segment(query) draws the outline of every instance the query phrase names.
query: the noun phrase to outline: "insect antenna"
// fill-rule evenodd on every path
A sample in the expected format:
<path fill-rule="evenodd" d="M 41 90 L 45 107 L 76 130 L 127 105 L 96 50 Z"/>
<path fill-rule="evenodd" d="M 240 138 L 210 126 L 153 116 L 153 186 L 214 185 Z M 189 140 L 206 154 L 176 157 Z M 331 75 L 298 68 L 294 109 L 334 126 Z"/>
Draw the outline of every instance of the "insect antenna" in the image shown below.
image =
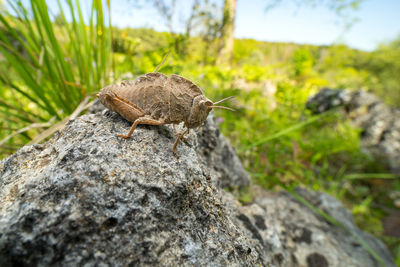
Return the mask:
<path fill-rule="evenodd" d="M 228 107 L 222 106 L 208 106 L 211 108 L 215 108 L 224 109 L 232 111 L 236 111 L 233 109 Z"/>
<path fill-rule="evenodd" d="M 170 54 L 171 50 L 168 50 L 167 54 L 165 55 L 162 61 L 156 68 L 154 71 L 155 72 L 157 72 L 161 67 L 164 63 Z"/>
<path fill-rule="evenodd" d="M 234 96 L 230 96 L 226 98 L 225 98 L 214 103 L 212 104 L 215 105 L 221 103 L 227 100 L 229 100 L 233 98 L 234 98 Z"/>

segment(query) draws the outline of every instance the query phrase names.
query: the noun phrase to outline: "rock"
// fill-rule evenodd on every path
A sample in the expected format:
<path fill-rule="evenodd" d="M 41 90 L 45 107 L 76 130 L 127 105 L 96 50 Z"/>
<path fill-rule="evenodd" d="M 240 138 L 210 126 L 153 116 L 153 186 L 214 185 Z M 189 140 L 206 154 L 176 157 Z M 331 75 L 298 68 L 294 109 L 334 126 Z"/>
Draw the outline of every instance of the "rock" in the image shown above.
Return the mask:
<path fill-rule="evenodd" d="M 333 217 L 345 226 L 347 230 L 330 223 L 320 216 L 310 211 L 310 209 L 298 201 L 287 192 L 270 192 L 258 189 L 259 193 L 251 205 L 239 206 L 239 218 L 250 235 L 262 244 L 265 250 L 273 251 L 273 258 L 283 266 L 360 266 L 381 266 L 363 247 L 360 242 L 364 242 L 383 259 L 385 266 L 395 266 L 393 259 L 383 243 L 371 235 L 360 230 L 354 223 L 350 214 L 339 201 L 328 195 L 299 188 L 297 193 L 316 207 Z"/>
<path fill-rule="evenodd" d="M 323 88 L 315 95 L 309 98 L 306 104 L 306 107 L 315 113 L 321 113 L 329 110 L 336 107 L 345 105 L 350 101 L 351 97 L 348 91 L 344 90 L 334 90 L 327 88 Z"/>
<path fill-rule="evenodd" d="M 352 92 L 347 90 L 336 90 L 325 88 L 307 101 L 307 107 L 316 113 L 320 113 L 336 107 L 343 107 L 342 111 L 352 122 L 354 126 L 362 129 L 362 134 L 361 138 L 363 150 L 368 153 L 377 160 L 387 165 L 391 172 L 395 174 L 400 174 L 400 110 L 386 106 L 379 98 L 374 95 L 361 90 Z"/>
<path fill-rule="evenodd" d="M 232 148 L 226 148 L 212 119 L 199 132 L 188 135 L 188 141 L 178 145 L 179 160 L 172 154 L 171 147 L 175 138 L 172 126 L 139 126 L 129 140 L 116 138 L 116 134 L 127 131 L 131 124 L 114 113 L 104 112 L 82 116 L 69 122 L 65 128 L 45 144 L 22 147 L 13 155 L 0 162 L 0 266 L 46 266 L 50 265 L 75 266 L 311 266 L 379 266 L 349 233 L 327 222 L 286 193 L 272 193 L 261 190 L 251 205 L 242 206 L 230 193 L 215 185 L 242 183 L 238 178 L 229 180 L 232 170 L 224 170 L 223 165 L 230 166 L 241 162 L 228 160 L 219 167 L 217 160 L 225 157 L 219 153 L 233 153 Z M 351 221 L 351 217 L 339 203 L 333 199 L 316 193 L 310 193 L 310 199 L 318 198 L 316 203 L 325 203 L 328 211 L 343 217 L 345 224 L 373 245 L 378 244 L 376 253 L 383 257 L 388 266 L 395 266 L 383 245 L 373 237 L 364 235 Z M 237 155 L 226 155 L 231 159 Z M 206 144 L 207 138 L 211 144 Z"/>
<path fill-rule="evenodd" d="M 171 126 L 139 126 L 130 140 L 118 139 L 115 134 L 129 130 L 130 124 L 117 114 L 88 114 L 68 123 L 64 130 L 44 145 L 26 146 L 0 163 L 0 266 L 19 265 L 85 265 L 92 266 L 96 264 L 115 266 L 135 265 L 164 266 L 190 265 L 233 266 L 243 265 L 252 266 L 264 263 L 273 263 L 273 259 L 268 259 L 234 223 L 228 211 L 221 201 L 221 195 L 225 193 L 214 186 L 210 177 L 204 174 L 210 169 L 203 165 L 194 148 L 196 141 L 190 135 L 188 144 L 183 143 L 178 147 L 179 159 L 174 156 L 171 150 L 175 137 Z"/>
<path fill-rule="evenodd" d="M 221 187 L 234 188 L 241 188 L 250 184 L 250 177 L 243 167 L 233 147 L 229 143 L 227 139 L 221 134 L 215 118 L 212 114 L 207 118 L 206 124 L 198 130 L 197 135 L 198 144 L 195 148 L 201 162 L 206 166 L 210 176 L 217 185 Z"/>

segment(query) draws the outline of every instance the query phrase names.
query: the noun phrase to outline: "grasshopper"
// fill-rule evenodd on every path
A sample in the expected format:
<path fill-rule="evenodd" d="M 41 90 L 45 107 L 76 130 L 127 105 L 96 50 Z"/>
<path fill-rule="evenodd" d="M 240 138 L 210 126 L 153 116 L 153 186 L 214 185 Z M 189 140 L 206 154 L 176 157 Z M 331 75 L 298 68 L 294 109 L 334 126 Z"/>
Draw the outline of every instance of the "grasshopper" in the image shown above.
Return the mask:
<path fill-rule="evenodd" d="M 204 95 L 201 89 L 195 84 L 186 78 L 176 75 L 167 76 L 158 72 L 151 72 L 138 77 L 132 81 L 122 81 L 121 83 L 109 85 L 103 88 L 97 95 L 101 103 L 109 109 L 120 114 L 124 118 L 133 123 L 129 131 L 126 135 L 118 134 L 117 136 L 124 138 L 130 138 L 138 124 L 156 125 L 184 123 L 185 130 L 177 135 L 172 151 L 177 156 L 176 150 L 178 143 L 191 128 L 196 128 L 202 125 L 206 119 L 210 111 L 214 108 L 233 110 L 227 107 L 217 105 L 222 102 L 232 98 L 233 96 L 225 98 L 214 103 Z"/>

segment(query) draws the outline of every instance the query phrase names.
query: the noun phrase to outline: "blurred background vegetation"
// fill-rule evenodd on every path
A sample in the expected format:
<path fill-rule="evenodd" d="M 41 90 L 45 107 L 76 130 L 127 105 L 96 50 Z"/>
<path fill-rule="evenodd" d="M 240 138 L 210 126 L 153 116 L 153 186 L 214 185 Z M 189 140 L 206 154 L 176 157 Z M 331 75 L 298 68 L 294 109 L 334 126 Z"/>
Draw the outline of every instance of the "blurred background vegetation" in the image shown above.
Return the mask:
<path fill-rule="evenodd" d="M 45 0 L 0 2 L 0 155 L 2 159 L 24 145 L 45 140 L 68 120 L 84 112 L 95 93 L 104 86 L 122 79 L 132 79 L 138 75 L 153 71 L 169 50 L 170 55 L 160 70 L 166 74 L 176 73 L 192 80 L 202 87 L 209 98 L 215 100 L 233 95 L 237 98 L 230 105 L 238 111 L 234 113 L 222 110 L 215 111 L 222 131 L 236 148 L 244 164 L 256 183 L 268 189 L 291 189 L 300 186 L 326 192 L 338 198 L 351 210 L 358 225 L 382 239 L 387 245 L 400 266 L 400 238 L 384 230 L 382 220 L 393 210 L 400 210 L 400 180 L 372 159 L 360 150 L 360 129 L 353 128 L 339 113 L 312 115 L 305 107 L 306 99 L 323 87 L 367 90 L 377 95 L 389 105 L 400 108 L 400 36 L 396 39 L 380 45 L 376 50 L 368 52 L 354 49 L 340 44 L 323 46 L 270 42 L 233 38 L 236 0 L 224 0 L 221 8 L 212 1 L 202 0 L 191 1 L 190 16 L 182 22 L 184 31 L 176 32 L 172 26 L 175 5 L 179 5 L 179 1 L 150 1 L 168 27 L 168 32 L 158 32 L 149 28 L 120 28 L 112 26 L 113 15 L 110 11 L 110 1 L 92 0 L 89 8 L 84 8 L 79 0 L 59 0 L 57 12 L 49 9 Z M 305 1 L 295 1 L 302 5 L 327 4 L 332 11 L 352 23 L 347 14 L 359 6 L 360 1 Z M 251 190 L 243 190 L 238 196 L 242 202 L 251 201 Z M 280 0 L 273 0 L 260 7 L 270 9 L 280 4 Z M 130 1 L 134 5 L 141 1 Z"/>

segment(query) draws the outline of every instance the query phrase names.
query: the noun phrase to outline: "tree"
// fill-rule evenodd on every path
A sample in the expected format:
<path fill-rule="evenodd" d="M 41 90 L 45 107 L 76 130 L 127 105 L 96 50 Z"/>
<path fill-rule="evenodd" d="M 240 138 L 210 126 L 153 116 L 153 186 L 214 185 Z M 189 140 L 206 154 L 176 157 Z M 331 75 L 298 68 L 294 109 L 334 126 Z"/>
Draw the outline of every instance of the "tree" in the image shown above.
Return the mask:
<path fill-rule="evenodd" d="M 173 17 L 175 12 L 176 4 L 176 0 L 172 0 L 168 5 L 167 1 L 161 0 L 153 0 L 152 2 L 157 11 L 159 12 L 161 16 L 165 21 L 169 31 L 172 34 L 174 34 L 173 21 Z"/>
<path fill-rule="evenodd" d="M 290 1 L 295 2 L 298 6 L 303 5 L 308 5 L 314 7 L 324 5 L 337 14 L 341 18 L 343 19 L 345 28 L 349 28 L 356 20 L 355 18 L 351 17 L 349 11 L 359 9 L 360 3 L 365 0 L 327 0 L 323 1 L 319 0 L 268 0 L 266 7 L 266 11 L 276 7 L 285 1 Z M 221 30 L 221 37 L 220 41 L 219 54 L 217 62 L 220 64 L 225 64 L 230 63 L 232 58 L 234 46 L 234 23 L 236 12 L 236 0 L 224 0 L 224 13 L 222 25 Z"/>
<path fill-rule="evenodd" d="M 164 19 L 172 38 L 171 40 L 171 44 L 174 49 L 176 53 L 185 58 L 187 51 L 187 46 L 189 38 L 191 35 L 194 27 L 195 21 L 199 18 L 203 17 L 200 6 L 200 0 L 192 0 L 191 11 L 188 17 L 184 19 L 181 18 L 181 20 L 184 25 L 185 30 L 184 33 L 177 33 L 173 23 L 177 10 L 177 0 L 151 0 L 151 2 L 160 15 Z M 205 3 L 209 2 L 206 0 Z"/>
<path fill-rule="evenodd" d="M 236 6 L 237 0 L 225 0 L 224 5 L 223 20 L 221 30 L 220 44 L 219 49 L 219 53 L 217 63 L 220 64 L 224 64 L 231 63 L 233 54 L 234 42 L 234 23 L 236 12 Z"/>

